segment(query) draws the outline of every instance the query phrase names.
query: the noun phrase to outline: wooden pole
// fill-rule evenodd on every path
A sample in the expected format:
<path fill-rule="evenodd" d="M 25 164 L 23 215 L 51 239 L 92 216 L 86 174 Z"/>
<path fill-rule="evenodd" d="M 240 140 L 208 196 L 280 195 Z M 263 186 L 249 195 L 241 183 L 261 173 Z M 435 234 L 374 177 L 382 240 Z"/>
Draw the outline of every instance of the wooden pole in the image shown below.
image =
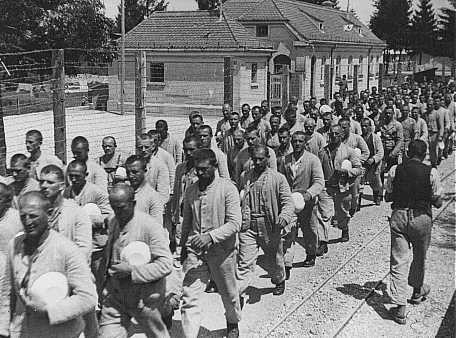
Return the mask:
<path fill-rule="evenodd" d="M 5 176 L 6 176 L 6 141 L 4 124 L 3 113 L 2 91 L 2 86 L 4 85 L 0 83 L 0 175 Z"/>
<path fill-rule="evenodd" d="M 126 73 L 125 64 L 125 1 L 121 0 L 121 89 L 120 96 L 121 114 L 123 115 L 125 112 L 124 101 L 125 103 L 125 71 Z"/>
<path fill-rule="evenodd" d="M 53 109 L 54 129 L 54 133 L 55 155 L 61 159 L 66 164 L 66 127 L 65 104 L 65 94 L 64 89 L 65 83 L 64 60 L 64 49 L 54 50 L 52 55 L 53 73 Z"/>
<path fill-rule="evenodd" d="M 135 134 L 136 138 L 141 134 L 146 132 L 146 113 L 145 104 L 146 82 L 146 51 L 137 51 L 135 58 Z"/>

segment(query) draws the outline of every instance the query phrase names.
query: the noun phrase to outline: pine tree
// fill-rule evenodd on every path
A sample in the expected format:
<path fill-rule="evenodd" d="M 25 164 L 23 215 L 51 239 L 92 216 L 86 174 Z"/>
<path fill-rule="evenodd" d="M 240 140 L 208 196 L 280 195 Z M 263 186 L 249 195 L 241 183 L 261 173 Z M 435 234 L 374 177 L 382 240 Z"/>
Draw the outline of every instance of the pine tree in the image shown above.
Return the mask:
<path fill-rule="evenodd" d="M 439 17 L 439 26 L 441 27 L 438 33 L 440 43 L 441 41 L 441 46 L 438 50 L 439 52 L 438 54 L 443 56 L 454 57 L 456 54 L 456 5 L 452 8 L 442 8 L 441 11 L 442 13 Z"/>
<path fill-rule="evenodd" d="M 146 18 L 156 11 L 165 11 L 168 4 L 166 0 L 125 0 L 125 31 L 127 32 L 133 28 Z M 117 31 L 120 32 L 121 30 L 121 8 L 119 4 L 118 8 L 119 12 L 116 18 L 116 23 Z"/>
<path fill-rule="evenodd" d="M 381 39 L 385 40 L 389 49 L 398 50 L 409 47 L 408 39 L 411 1 L 409 0 L 376 0 L 374 6 L 376 9 L 370 19 L 370 23 L 369 25 L 372 31 Z"/>
<path fill-rule="evenodd" d="M 431 0 L 421 0 L 417 9 L 413 16 L 411 24 L 411 33 L 410 38 L 411 48 L 421 55 L 423 52 L 433 54 L 436 52 L 435 44 L 437 36 L 437 22 L 432 5 Z"/>

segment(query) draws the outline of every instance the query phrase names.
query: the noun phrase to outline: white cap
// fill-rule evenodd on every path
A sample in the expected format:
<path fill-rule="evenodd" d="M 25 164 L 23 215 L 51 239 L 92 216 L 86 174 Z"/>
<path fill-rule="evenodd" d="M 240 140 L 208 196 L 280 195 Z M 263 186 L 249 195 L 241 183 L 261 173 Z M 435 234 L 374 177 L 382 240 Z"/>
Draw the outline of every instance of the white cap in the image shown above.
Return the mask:
<path fill-rule="evenodd" d="M 352 165 L 350 161 L 347 159 L 343 161 L 342 161 L 341 165 L 341 169 L 347 170 L 351 170 L 352 169 Z"/>
<path fill-rule="evenodd" d="M 305 201 L 303 196 L 302 194 L 298 192 L 295 192 L 291 194 L 291 196 L 293 200 L 295 209 L 295 213 L 299 213 L 300 212 L 304 209 L 305 205 Z"/>
<path fill-rule="evenodd" d="M 36 279 L 30 288 L 29 291 L 30 298 L 33 300 L 39 300 L 47 304 L 53 304 L 67 297 L 69 293 L 69 288 L 67 279 L 65 275 L 59 272 L 49 272 L 42 275 Z"/>
<path fill-rule="evenodd" d="M 323 113 L 332 112 L 332 110 L 330 106 L 328 105 L 322 105 L 320 108 L 320 113 Z"/>
<path fill-rule="evenodd" d="M 126 179 L 127 177 L 126 169 L 123 167 L 118 167 L 115 173 L 116 174 L 114 175 L 120 179 Z"/>
<path fill-rule="evenodd" d="M 359 148 L 355 148 L 354 151 L 359 158 L 361 155 L 361 150 Z"/>
<path fill-rule="evenodd" d="M 98 224 L 103 223 L 104 219 L 103 217 L 100 209 L 96 204 L 92 203 L 88 203 L 82 207 L 83 209 L 88 215 L 90 219 L 93 224 Z"/>
<path fill-rule="evenodd" d="M 133 266 L 137 266 L 146 264 L 150 262 L 151 258 L 151 254 L 149 246 L 145 242 L 139 241 L 132 241 L 127 246 L 122 249 L 121 254 L 121 260 Z"/>

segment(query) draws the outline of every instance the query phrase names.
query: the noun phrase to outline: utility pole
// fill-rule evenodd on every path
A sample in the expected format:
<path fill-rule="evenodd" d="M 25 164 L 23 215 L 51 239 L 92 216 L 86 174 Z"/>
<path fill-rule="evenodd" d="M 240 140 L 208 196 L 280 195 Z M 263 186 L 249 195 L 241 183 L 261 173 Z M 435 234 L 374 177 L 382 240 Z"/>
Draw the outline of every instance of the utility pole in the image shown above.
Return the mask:
<path fill-rule="evenodd" d="M 125 99 L 124 95 L 125 79 L 125 0 L 121 0 L 121 91 L 120 96 L 121 114 L 124 115 L 125 111 L 124 103 Z"/>

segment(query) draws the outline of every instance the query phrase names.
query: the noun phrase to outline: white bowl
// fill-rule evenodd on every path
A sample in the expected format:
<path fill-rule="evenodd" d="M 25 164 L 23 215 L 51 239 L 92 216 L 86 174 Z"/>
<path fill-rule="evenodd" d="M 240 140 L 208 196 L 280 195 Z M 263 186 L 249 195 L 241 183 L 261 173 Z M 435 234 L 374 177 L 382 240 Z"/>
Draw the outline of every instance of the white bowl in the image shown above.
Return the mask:
<path fill-rule="evenodd" d="M 47 304 L 54 304 L 66 298 L 69 294 L 69 288 L 67 279 L 65 275 L 59 272 L 49 272 L 39 276 L 32 285 L 29 290 L 29 294 L 32 300 L 40 300 Z"/>
<path fill-rule="evenodd" d="M 355 148 L 354 151 L 357 156 L 357 157 L 361 157 L 361 150 L 359 148 Z"/>
<path fill-rule="evenodd" d="M 341 169 L 346 170 L 350 170 L 352 169 L 352 165 L 350 161 L 347 159 L 345 160 L 343 160 L 341 164 Z"/>
<path fill-rule="evenodd" d="M 103 223 L 104 219 L 100 209 L 95 203 L 88 203 L 82 207 L 85 211 L 89 217 L 92 222 L 92 223 L 97 224 Z"/>
<path fill-rule="evenodd" d="M 149 246 L 145 243 L 141 241 L 133 241 L 126 246 L 121 252 L 121 260 L 133 266 L 137 266 L 142 265 L 149 263 L 151 259 L 151 255 Z"/>
<path fill-rule="evenodd" d="M 300 212 L 304 209 L 305 205 L 305 201 L 303 196 L 302 194 L 298 192 L 295 192 L 291 194 L 291 196 L 293 200 L 295 209 L 295 213 L 299 213 Z"/>

